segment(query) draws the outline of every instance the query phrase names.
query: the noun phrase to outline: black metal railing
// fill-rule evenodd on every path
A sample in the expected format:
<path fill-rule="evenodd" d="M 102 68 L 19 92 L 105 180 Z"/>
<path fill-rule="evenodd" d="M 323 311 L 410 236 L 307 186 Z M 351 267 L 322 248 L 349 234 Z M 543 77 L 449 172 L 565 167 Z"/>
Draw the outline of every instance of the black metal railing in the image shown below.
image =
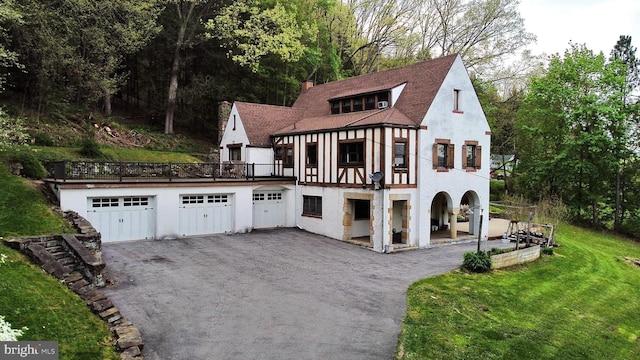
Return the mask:
<path fill-rule="evenodd" d="M 275 170 L 275 164 L 259 164 L 239 162 L 205 163 L 162 163 L 128 162 L 82 161 L 53 161 L 44 164 L 48 174 L 47 177 L 58 180 L 105 180 L 116 181 L 166 179 L 170 181 L 177 179 L 240 179 L 253 180 L 257 177 L 267 177 L 280 176 L 281 172 Z"/>

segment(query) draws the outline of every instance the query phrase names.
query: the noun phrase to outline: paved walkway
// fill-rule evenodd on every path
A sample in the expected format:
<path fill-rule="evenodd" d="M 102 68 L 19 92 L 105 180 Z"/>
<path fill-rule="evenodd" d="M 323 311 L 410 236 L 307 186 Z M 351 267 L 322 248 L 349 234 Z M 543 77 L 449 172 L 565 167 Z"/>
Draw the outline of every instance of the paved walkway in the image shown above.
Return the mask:
<path fill-rule="evenodd" d="M 174 240 L 153 240 L 104 244 L 103 258 L 107 265 L 107 276 L 117 283 L 104 289 L 122 313 L 139 328 L 145 340 L 146 359 L 368 359 L 392 359 L 406 306 L 406 288 L 419 279 L 448 272 L 461 266 L 463 252 L 475 249 L 475 242 L 393 254 L 380 254 L 364 248 L 294 229 L 279 229 L 246 234 L 220 235 Z M 500 241 L 490 242 L 487 247 L 499 246 Z"/>

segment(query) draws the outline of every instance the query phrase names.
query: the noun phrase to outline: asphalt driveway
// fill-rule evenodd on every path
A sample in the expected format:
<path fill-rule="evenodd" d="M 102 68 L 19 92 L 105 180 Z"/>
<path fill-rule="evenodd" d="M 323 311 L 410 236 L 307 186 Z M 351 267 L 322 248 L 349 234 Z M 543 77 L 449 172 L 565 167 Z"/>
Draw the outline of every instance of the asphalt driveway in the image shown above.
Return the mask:
<path fill-rule="evenodd" d="M 392 359 L 406 306 L 406 289 L 413 281 L 449 271 L 461 265 L 463 251 L 475 250 L 475 242 L 393 254 L 380 254 L 364 248 L 295 229 L 277 229 L 246 234 L 220 235 L 173 240 L 153 240 L 103 244 L 103 258 L 107 265 L 107 276 L 116 283 L 104 289 L 121 312 L 139 328 L 145 341 L 145 359 L 159 359 Z"/>

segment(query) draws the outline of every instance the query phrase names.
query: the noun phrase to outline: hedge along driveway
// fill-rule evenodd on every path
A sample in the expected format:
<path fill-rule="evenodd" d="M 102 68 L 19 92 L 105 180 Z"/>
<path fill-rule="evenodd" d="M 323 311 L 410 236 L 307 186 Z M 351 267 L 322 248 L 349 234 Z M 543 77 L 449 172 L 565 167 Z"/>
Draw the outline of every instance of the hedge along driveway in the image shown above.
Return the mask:
<path fill-rule="evenodd" d="M 145 340 L 146 359 L 393 359 L 401 323 L 406 310 L 406 289 L 416 280 L 450 271 L 461 265 L 463 252 L 476 249 L 475 242 L 393 254 L 380 254 L 364 248 L 294 229 L 278 229 L 245 234 L 221 235 L 173 240 L 153 240 L 103 244 L 108 276 L 117 283 L 105 289 L 118 308 L 140 329 Z"/>

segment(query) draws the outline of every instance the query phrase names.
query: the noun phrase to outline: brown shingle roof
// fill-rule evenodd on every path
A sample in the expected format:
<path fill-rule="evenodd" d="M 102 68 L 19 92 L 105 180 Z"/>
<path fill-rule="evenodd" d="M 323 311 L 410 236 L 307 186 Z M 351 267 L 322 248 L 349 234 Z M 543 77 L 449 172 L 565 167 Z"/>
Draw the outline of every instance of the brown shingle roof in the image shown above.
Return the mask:
<path fill-rule="evenodd" d="M 293 107 L 287 107 L 235 102 L 252 145 L 270 146 L 269 135 L 308 132 L 356 126 L 387 124 L 406 126 L 418 126 L 422 121 L 441 85 L 458 55 L 447 56 L 385 71 L 363 75 L 340 81 L 314 86 L 300 94 Z M 390 108 L 331 115 L 329 100 L 390 89 L 406 83 L 402 93 L 395 104 Z"/>
<path fill-rule="evenodd" d="M 395 108 L 389 108 L 381 110 L 374 110 L 355 112 L 344 114 L 328 115 L 309 118 L 305 118 L 298 122 L 289 125 L 275 132 L 274 134 L 288 134 L 310 132 L 328 129 L 336 129 L 341 128 L 363 126 L 375 124 L 389 124 L 410 126 L 414 125 L 413 121 L 407 117 Z"/>
<path fill-rule="evenodd" d="M 270 135 L 279 129 L 291 124 L 301 119 L 303 112 L 299 109 L 288 107 L 259 104 L 240 102 L 234 102 L 235 105 L 240 115 L 248 137 L 251 144 L 257 146 L 271 146 Z"/>
<path fill-rule="evenodd" d="M 294 103 L 293 108 L 304 110 L 304 119 L 322 117 L 330 113 L 329 99 L 337 98 L 361 93 L 367 89 L 390 89 L 401 84 L 406 83 L 404 90 L 394 107 L 412 121 L 415 126 L 419 125 L 427 111 L 458 54 L 451 55 L 398 68 L 359 76 L 344 80 L 314 86 L 302 93 Z"/>

